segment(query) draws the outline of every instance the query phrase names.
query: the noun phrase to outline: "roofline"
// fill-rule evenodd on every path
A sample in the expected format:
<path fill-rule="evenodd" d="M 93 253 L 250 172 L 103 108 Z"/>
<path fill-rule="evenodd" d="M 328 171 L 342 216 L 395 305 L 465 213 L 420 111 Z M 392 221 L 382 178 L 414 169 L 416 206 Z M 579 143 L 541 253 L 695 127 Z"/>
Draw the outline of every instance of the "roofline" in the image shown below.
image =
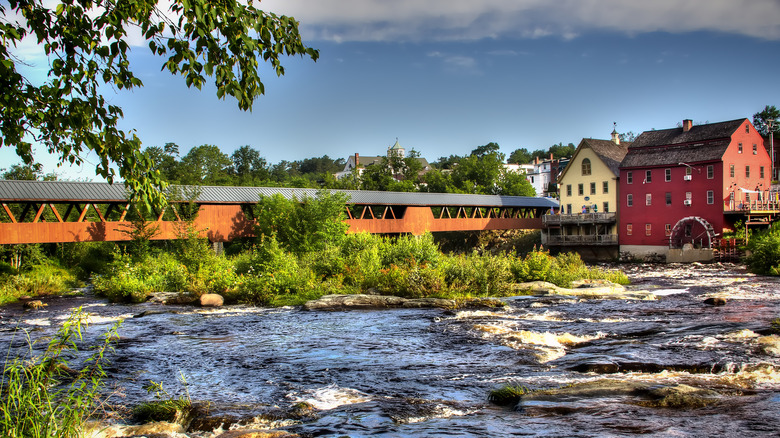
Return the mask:
<path fill-rule="evenodd" d="M 344 193 L 350 197 L 350 203 L 362 205 L 396 205 L 419 206 L 513 207 L 536 208 L 557 208 L 560 203 L 550 198 L 515 196 L 441 193 L 413 192 L 394 192 L 276 187 L 216 186 L 170 186 L 173 187 L 196 188 L 201 191 L 197 202 L 203 204 L 251 204 L 259 202 L 261 196 L 279 194 L 288 199 L 316 196 L 317 191 L 324 190 L 337 193 Z M 122 183 L 63 181 L 36 181 L 0 180 L 0 201 L 11 202 L 33 201 L 42 202 L 124 203 L 128 201 L 128 192 Z M 107 195 L 102 197 L 80 198 L 51 194 L 56 187 L 86 185 L 93 189 L 100 189 Z M 20 190 L 27 191 L 29 197 L 6 196 L 13 186 L 25 186 Z M 211 191 L 225 192 L 227 200 L 204 197 L 204 192 Z"/>

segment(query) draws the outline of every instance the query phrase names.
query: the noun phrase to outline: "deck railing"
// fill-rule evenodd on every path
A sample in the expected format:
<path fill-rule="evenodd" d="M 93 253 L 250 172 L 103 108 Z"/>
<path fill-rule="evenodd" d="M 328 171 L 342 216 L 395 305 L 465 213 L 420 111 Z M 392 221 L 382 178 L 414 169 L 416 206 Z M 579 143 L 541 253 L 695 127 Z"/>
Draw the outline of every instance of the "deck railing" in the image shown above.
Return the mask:
<path fill-rule="evenodd" d="M 606 213 L 585 213 L 573 214 L 545 215 L 542 217 L 544 226 L 571 224 L 584 224 L 607 223 L 616 223 L 616 214 L 611 212 Z"/>

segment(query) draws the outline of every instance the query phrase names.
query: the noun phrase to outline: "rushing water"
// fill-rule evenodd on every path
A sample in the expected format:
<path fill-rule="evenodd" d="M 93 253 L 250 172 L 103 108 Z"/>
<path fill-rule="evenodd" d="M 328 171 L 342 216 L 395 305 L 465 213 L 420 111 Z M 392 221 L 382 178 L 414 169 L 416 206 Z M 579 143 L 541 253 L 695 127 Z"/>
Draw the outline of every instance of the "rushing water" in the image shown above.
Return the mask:
<path fill-rule="evenodd" d="M 242 420 L 232 428 L 276 428 L 308 436 L 329 437 L 556 436 L 578 437 L 637 436 L 778 436 L 780 429 L 780 347 L 766 335 L 773 319 L 780 317 L 780 282 L 774 278 L 752 276 L 736 265 L 624 265 L 635 288 L 656 291 L 658 300 L 589 299 L 547 296 L 510 299 L 503 310 L 447 312 L 439 309 L 325 312 L 231 306 L 215 309 L 146 304 L 133 306 L 109 304 L 93 297 L 49 299 L 43 310 L 23 312 L 18 305 L 0 309 L 0 343 L 22 345 L 22 336 L 12 334 L 17 327 L 26 328 L 33 338 L 52 332 L 73 306 L 82 306 L 94 316 L 88 336 L 95 338 L 122 317 L 121 337 L 108 368 L 115 406 L 132 406 L 151 397 L 142 387 L 150 380 L 163 383 L 172 394 L 183 391 L 177 377 L 183 373 L 192 399 L 211 401 L 209 415 Z M 572 393 L 526 400 L 515 407 L 500 407 L 487 402 L 490 391 L 508 384 L 521 385 L 533 390 L 565 387 L 606 380 L 652 388 L 674 387 L 681 384 L 711 391 L 715 403 L 684 408 L 654 407 L 642 404 L 635 392 L 615 390 Z M 191 437 L 214 437 L 220 431 L 206 427 L 186 434 Z M 702 302 L 711 296 L 726 297 L 728 304 L 716 308 Z M 302 401 L 314 408 L 303 412 L 294 407 Z"/>

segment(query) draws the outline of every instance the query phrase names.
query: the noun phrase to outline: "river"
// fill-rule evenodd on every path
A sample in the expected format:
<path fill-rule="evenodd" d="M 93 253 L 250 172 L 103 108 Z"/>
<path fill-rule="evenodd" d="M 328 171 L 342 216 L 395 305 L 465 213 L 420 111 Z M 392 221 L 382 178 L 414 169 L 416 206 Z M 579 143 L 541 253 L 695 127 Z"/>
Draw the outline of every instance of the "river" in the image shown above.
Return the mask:
<path fill-rule="evenodd" d="M 24 312 L 17 304 L 0 309 L 0 341 L 4 349 L 24 346 L 16 330 L 24 327 L 34 339 L 52 332 L 74 307 L 81 306 L 93 316 L 87 336 L 93 341 L 118 319 L 124 319 L 108 371 L 112 405 L 117 411 L 152 398 L 142 387 L 151 380 L 162 383 L 172 394 L 181 394 L 185 387 L 177 378 L 184 374 L 191 399 L 210 402 L 209 416 L 239 420 L 234 429 L 274 428 L 312 437 L 535 437 L 714 436 L 755 437 L 780 435 L 780 349 L 767 335 L 772 321 L 780 316 L 780 279 L 753 275 L 737 264 L 674 265 L 620 264 L 632 281 L 631 288 L 656 292 L 657 300 L 588 299 L 554 296 L 511 298 L 504 310 L 447 311 L 436 309 L 323 312 L 231 306 L 209 309 L 181 306 L 111 304 L 92 296 L 47 299 L 45 309 Z M 565 392 L 557 395 L 524 399 L 520 404 L 503 407 L 488 402 L 490 391 L 508 384 L 534 389 L 585 388 L 596 382 L 602 390 Z M 700 406 L 659 407 L 645 403 L 648 390 L 681 387 L 707 391 L 708 402 Z M 179 437 L 212 438 L 222 430 L 203 426 Z M 703 299 L 714 296 L 727 299 L 725 306 L 706 306 Z M 645 392 L 623 389 L 626 383 Z M 305 413 L 295 408 L 306 401 Z"/>

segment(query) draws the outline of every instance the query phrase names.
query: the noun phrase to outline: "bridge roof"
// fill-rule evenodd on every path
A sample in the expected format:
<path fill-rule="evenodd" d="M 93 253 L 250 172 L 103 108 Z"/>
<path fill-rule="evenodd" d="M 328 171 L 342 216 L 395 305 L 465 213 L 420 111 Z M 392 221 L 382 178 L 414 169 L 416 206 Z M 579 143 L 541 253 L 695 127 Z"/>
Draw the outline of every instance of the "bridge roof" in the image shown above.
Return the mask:
<path fill-rule="evenodd" d="M 123 184 L 119 183 L 62 181 L 32 181 L 0 180 L 0 201 L 7 202 L 32 201 L 41 202 L 76 202 L 93 203 L 126 202 L 128 193 Z M 559 203 L 554 199 L 535 197 L 437 193 L 418 193 L 346 190 L 332 190 L 348 194 L 351 203 L 374 205 L 443 206 L 557 208 Z M 180 189 L 184 193 L 192 193 L 193 189 L 200 191 L 197 199 L 198 203 L 234 204 L 257 203 L 261 196 L 281 195 L 288 199 L 296 198 L 315 197 L 319 189 L 262 187 L 212 186 L 172 186 Z"/>

